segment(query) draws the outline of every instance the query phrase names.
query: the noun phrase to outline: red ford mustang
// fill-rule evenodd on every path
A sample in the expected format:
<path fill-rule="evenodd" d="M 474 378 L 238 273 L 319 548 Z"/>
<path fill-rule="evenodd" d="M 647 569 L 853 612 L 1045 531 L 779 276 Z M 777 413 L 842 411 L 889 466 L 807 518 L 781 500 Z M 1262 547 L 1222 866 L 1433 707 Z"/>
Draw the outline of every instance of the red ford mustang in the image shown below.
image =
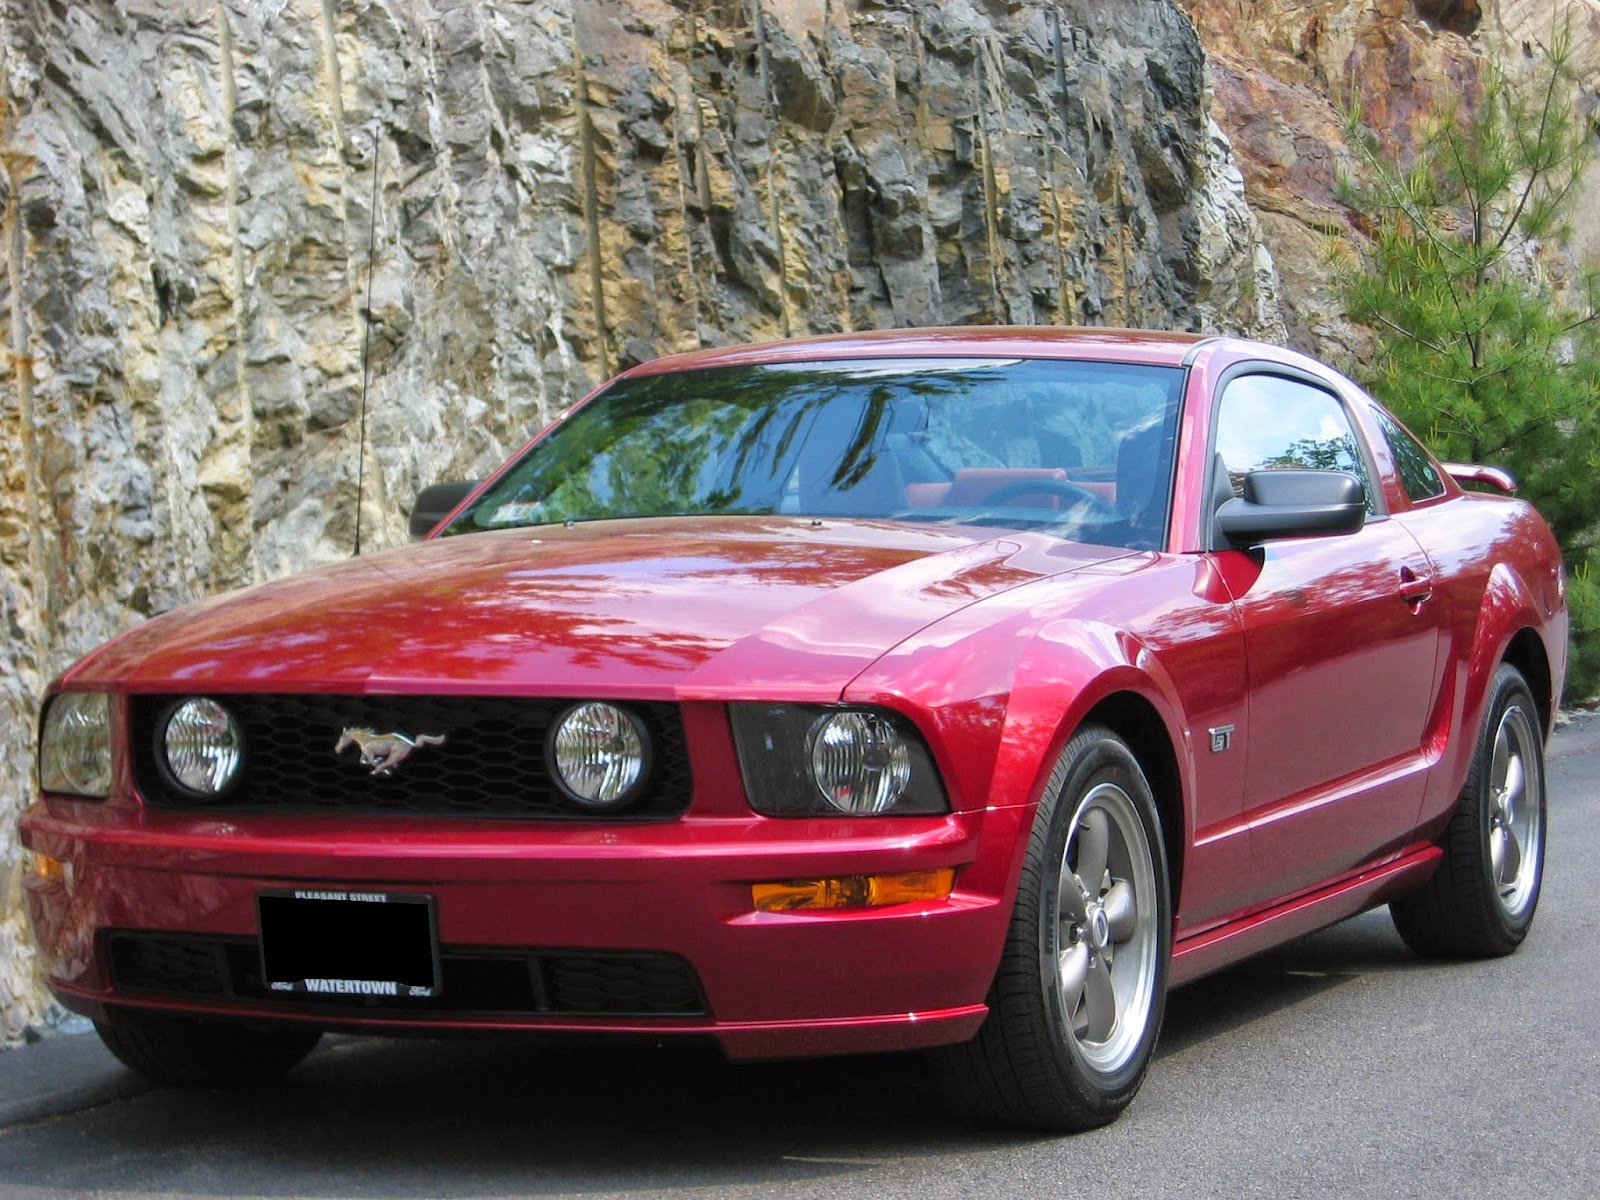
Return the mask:
<path fill-rule="evenodd" d="M 147 622 L 86 658 L 51 687 L 40 733 L 40 798 L 21 819 L 34 864 L 26 894 L 52 988 L 131 1066 L 165 1081 L 211 1084 L 266 1078 L 299 1062 L 324 1030 L 510 1030 L 713 1037 L 735 1058 L 928 1048 L 952 1102 L 981 1117 L 1049 1129 L 1107 1122 L 1132 1099 L 1152 1054 L 1168 988 L 1386 901 L 1406 942 L 1428 955 L 1504 955 L 1524 938 L 1538 901 L 1545 829 L 1542 751 L 1565 673 L 1564 577 L 1550 531 L 1526 503 L 1462 491 L 1458 479 L 1509 483 L 1488 468 L 1444 466 L 1349 380 L 1298 354 L 1234 339 L 1041 328 L 828 337 L 683 356 L 635 367 L 574 409 L 439 521 L 427 541 L 204 602 Z"/>

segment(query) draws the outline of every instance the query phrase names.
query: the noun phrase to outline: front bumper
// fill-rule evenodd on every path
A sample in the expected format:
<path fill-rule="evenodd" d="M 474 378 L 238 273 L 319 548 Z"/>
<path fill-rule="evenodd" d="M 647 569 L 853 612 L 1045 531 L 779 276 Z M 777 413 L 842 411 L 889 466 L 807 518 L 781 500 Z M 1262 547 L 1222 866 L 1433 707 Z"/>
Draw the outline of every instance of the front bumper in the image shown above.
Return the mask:
<path fill-rule="evenodd" d="M 287 1021 L 366 1031 L 488 1029 L 715 1037 L 731 1057 L 771 1057 L 906 1049 L 965 1040 L 981 1024 L 1009 913 L 1006 892 L 1023 813 L 1011 808 L 921 818 L 777 820 L 750 815 L 690 817 L 662 824 L 510 823 L 178 813 L 47 797 L 23 814 L 23 844 L 67 865 L 63 878 L 29 877 L 25 895 L 52 989 L 65 1005 L 92 1018 L 115 1006 Z M 307 886 L 422 893 L 435 897 L 440 945 L 456 954 L 677 956 L 691 967 L 705 1001 L 694 1015 L 653 1016 L 453 1009 L 448 992 L 430 1007 L 371 997 L 321 998 L 160 993 L 124 986 L 113 972 L 107 946 L 118 932 L 183 935 L 233 945 L 236 960 L 248 961 L 257 931 L 256 899 L 265 890 Z M 956 892 L 946 901 L 815 913 L 757 913 L 749 901 L 752 882 L 958 867 Z"/>

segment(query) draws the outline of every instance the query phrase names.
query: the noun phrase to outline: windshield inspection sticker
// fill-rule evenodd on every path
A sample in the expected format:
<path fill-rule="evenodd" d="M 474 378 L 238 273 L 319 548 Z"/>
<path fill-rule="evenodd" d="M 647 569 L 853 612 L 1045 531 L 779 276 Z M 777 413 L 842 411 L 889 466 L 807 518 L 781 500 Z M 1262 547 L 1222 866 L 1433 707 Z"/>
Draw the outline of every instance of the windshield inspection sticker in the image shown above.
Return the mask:
<path fill-rule="evenodd" d="M 499 506 L 492 515 L 491 522 L 495 524 L 515 524 L 532 522 L 539 517 L 540 501 L 530 501 L 528 502 L 511 502 Z"/>

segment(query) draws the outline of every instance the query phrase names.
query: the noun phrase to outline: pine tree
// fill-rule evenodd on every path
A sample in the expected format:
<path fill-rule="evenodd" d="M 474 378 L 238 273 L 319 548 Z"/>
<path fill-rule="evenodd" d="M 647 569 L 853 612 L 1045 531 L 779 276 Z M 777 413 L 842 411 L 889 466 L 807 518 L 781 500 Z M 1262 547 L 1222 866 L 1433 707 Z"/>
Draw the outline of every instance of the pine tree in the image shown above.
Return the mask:
<path fill-rule="evenodd" d="M 1341 195 L 1372 239 L 1364 254 L 1344 256 L 1337 280 L 1348 314 L 1377 333 L 1378 353 L 1364 383 L 1443 459 L 1494 464 L 1510 469 L 1556 533 L 1569 571 L 1573 624 L 1568 696 L 1582 701 L 1600 689 L 1600 575 L 1596 533 L 1600 514 L 1600 273 L 1587 266 L 1558 289 L 1546 271 L 1571 241 L 1569 218 L 1576 204 L 1592 202 L 1580 182 L 1595 156 L 1596 124 L 1578 111 L 1569 35 L 1557 36 L 1544 69 L 1522 84 L 1492 70 L 1474 101 L 1457 103 L 1431 126 L 1409 166 L 1385 153 L 1354 107 L 1347 113 L 1350 137 L 1363 165 L 1363 179 L 1345 181 Z"/>

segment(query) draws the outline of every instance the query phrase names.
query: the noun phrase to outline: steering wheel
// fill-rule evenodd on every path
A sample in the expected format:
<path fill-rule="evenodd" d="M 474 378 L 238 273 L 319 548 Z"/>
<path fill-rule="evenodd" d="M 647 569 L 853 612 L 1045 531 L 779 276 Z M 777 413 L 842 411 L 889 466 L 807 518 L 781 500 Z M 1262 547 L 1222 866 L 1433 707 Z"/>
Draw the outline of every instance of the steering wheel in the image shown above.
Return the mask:
<path fill-rule="evenodd" d="M 983 505 L 997 505 L 1019 496 L 1046 494 L 1063 497 L 1072 502 L 1070 506 L 1087 505 L 1099 515 L 1116 516 L 1115 509 L 1101 496 L 1068 480 L 1042 476 L 1013 480 L 1001 485 L 983 499 Z"/>

